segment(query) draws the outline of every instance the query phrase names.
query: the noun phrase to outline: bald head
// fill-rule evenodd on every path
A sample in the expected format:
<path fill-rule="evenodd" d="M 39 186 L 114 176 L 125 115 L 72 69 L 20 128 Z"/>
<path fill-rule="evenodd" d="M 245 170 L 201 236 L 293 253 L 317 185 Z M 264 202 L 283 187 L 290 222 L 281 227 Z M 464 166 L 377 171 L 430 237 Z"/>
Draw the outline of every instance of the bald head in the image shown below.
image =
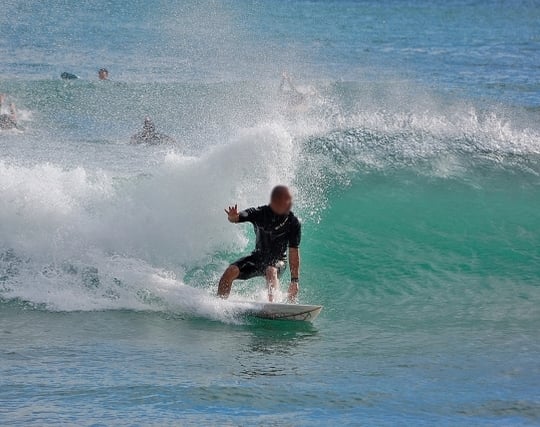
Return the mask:
<path fill-rule="evenodd" d="M 271 201 L 276 201 L 285 197 L 290 197 L 290 192 L 287 186 L 281 185 L 279 185 L 274 187 L 271 193 Z"/>
<path fill-rule="evenodd" d="M 292 207 L 292 196 L 288 187 L 283 185 L 279 185 L 274 187 L 271 193 L 270 204 L 272 211 L 279 215 L 285 215 L 289 213 Z"/>

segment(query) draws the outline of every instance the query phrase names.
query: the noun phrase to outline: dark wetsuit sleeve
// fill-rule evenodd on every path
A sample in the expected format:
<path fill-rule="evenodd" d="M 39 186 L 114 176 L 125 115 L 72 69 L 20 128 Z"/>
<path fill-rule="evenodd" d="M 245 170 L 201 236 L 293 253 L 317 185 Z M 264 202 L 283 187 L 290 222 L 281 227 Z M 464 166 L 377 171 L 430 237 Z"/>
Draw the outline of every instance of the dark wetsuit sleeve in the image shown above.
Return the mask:
<path fill-rule="evenodd" d="M 261 209 L 259 208 L 249 208 L 239 213 L 239 221 L 237 222 L 247 222 L 256 223 L 260 220 L 261 214 Z"/>
<path fill-rule="evenodd" d="M 289 234 L 289 239 L 288 244 L 289 248 L 298 248 L 300 244 L 301 238 L 301 224 L 297 218 L 296 217 L 294 221 L 291 225 L 291 228 Z"/>

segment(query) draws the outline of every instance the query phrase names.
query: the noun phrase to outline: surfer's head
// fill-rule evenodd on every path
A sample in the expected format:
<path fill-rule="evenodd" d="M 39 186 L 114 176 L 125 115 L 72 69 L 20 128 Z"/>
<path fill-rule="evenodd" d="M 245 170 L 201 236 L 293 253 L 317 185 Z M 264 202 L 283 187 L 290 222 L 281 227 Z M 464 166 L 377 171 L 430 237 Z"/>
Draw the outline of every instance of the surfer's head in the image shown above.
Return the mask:
<path fill-rule="evenodd" d="M 289 213 L 292 207 L 292 196 L 288 187 L 283 185 L 279 185 L 274 187 L 271 193 L 270 206 L 273 212 L 279 215 L 285 215 Z"/>
<path fill-rule="evenodd" d="M 98 72 L 98 76 L 99 80 L 107 80 L 108 78 L 108 74 L 109 74 L 107 69 L 105 68 L 100 68 Z"/>

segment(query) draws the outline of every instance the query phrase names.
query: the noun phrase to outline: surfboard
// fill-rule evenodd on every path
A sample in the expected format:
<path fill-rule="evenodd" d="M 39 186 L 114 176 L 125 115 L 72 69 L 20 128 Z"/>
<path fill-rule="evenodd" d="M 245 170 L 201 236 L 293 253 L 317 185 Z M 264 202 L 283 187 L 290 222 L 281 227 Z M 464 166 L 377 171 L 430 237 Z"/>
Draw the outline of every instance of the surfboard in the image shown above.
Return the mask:
<path fill-rule="evenodd" d="M 255 317 L 274 320 L 311 321 L 315 320 L 322 310 L 323 306 L 317 305 L 288 304 L 282 303 L 265 303 L 253 302 L 255 303 L 250 303 L 246 310 L 247 314 Z"/>

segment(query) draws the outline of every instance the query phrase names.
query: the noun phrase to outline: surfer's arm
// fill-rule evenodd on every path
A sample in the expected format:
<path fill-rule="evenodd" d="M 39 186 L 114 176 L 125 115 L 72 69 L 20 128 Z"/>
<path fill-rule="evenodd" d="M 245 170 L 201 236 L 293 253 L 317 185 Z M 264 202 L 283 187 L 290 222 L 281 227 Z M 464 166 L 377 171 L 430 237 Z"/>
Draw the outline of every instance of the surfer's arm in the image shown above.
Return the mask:
<path fill-rule="evenodd" d="M 300 260 L 299 247 L 301 240 L 301 225 L 297 218 L 293 217 L 292 227 L 289 236 L 289 240 L 288 244 L 289 248 L 289 261 L 291 276 L 291 280 L 288 292 L 288 301 L 295 304 L 299 288 L 299 280 Z"/>
<path fill-rule="evenodd" d="M 249 208 L 238 213 L 238 208 L 236 204 L 233 206 L 229 206 L 229 208 L 224 210 L 227 215 L 229 222 L 233 223 L 252 222 L 257 221 L 260 217 L 260 208 Z"/>
<path fill-rule="evenodd" d="M 246 209 L 237 213 L 237 218 L 235 217 L 236 221 L 230 221 L 233 222 L 239 222 L 237 223 L 250 222 L 256 224 L 260 223 L 264 219 L 264 215 L 262 207 L 255 208 L 254 206 L 250 208 Z"/>
<path fill-rule="evenodd" d="M 299 249 L 297 248 L 289 247 L 289 260 L 291 275 L 291 280 L 288 291 L 288 301 L 291 303 L 296 303 L 297 297 L 299 290 L 299 280 L 300 258 Z"/>
<path fill-rule="evenodd" d="M 295 248 L 291 247 L 290 249 L 289 247 L 289 258 L 291 277 L 291 281 L 298 281 L 299 278 L 300 260 L 299 248 Z"/>

